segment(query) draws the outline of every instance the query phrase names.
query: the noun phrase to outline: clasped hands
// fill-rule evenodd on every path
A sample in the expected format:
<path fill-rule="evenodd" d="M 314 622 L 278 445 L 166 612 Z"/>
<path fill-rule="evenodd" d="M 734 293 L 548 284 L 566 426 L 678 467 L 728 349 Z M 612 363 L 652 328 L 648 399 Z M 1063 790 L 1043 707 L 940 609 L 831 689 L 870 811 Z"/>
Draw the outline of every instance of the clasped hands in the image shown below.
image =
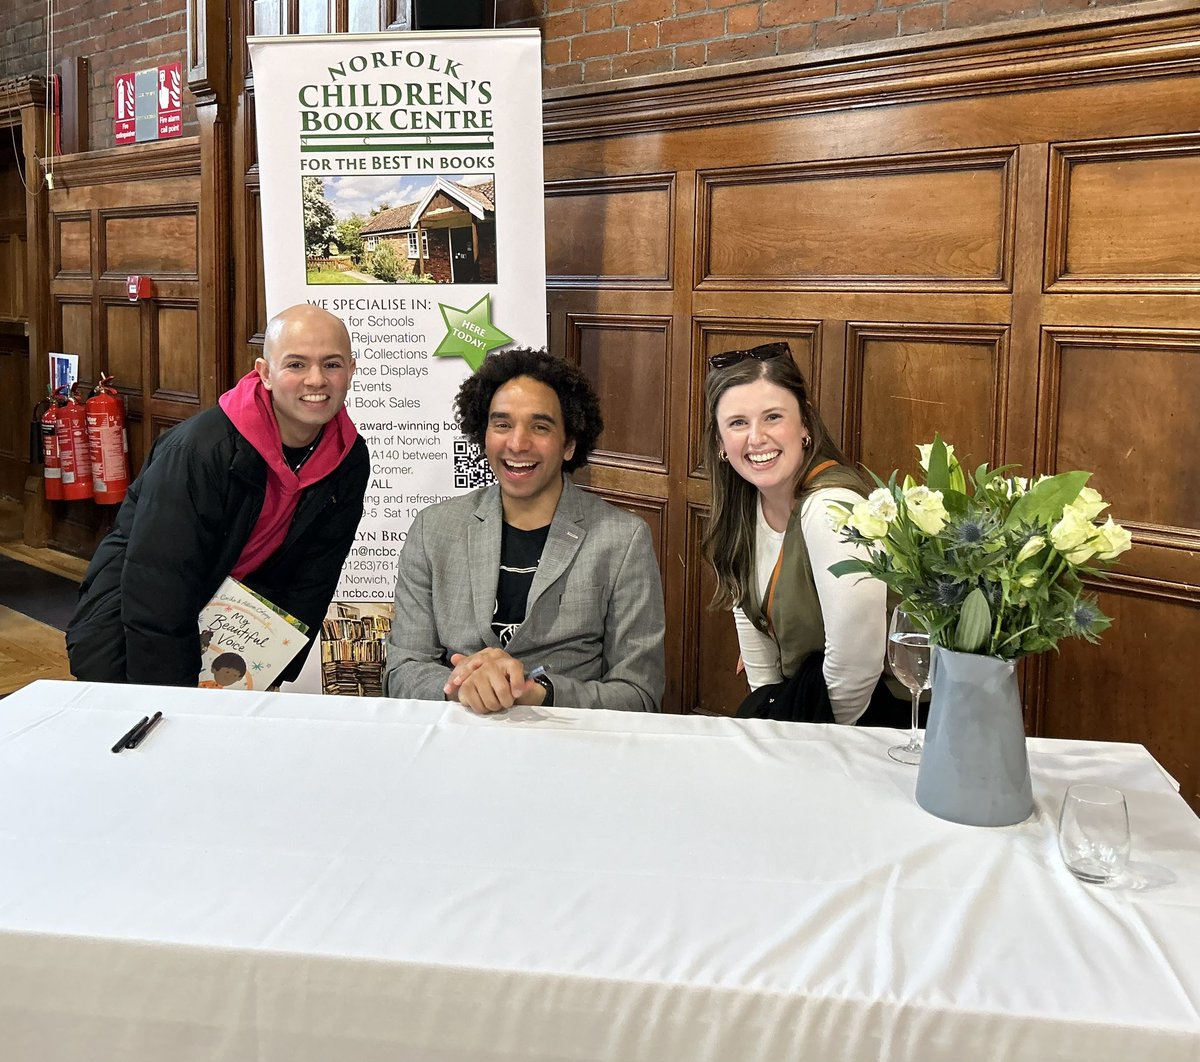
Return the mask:
<path fill-rule="evenodd" d="M 488 714 L 505 710 L 515 705 L 537 706 L 543 703 L 546 693 L 543 686 L 527 677 L 522 663 L 499 648 L 489 647 L 470 655 L 457 653 L 450 655 L 451 673 L 444 687 L 444 693 L 448 700 L 455 700 L 477 714 Z"/>

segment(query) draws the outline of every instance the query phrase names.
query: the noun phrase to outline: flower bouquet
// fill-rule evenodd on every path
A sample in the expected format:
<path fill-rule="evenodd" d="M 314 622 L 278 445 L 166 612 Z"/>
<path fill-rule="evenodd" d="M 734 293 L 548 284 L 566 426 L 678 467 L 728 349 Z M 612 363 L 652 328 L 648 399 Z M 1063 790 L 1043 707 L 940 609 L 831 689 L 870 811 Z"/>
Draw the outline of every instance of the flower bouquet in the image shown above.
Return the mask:
<path fill-rule="evenodd" d="M 864 575 L 880 578 L 902 601 L 901 608 L 926 629 L 932 657 L 932 704 L 923 748 L 916 740 L 916 701 L 911 744 L 920 754 L 915 800 L 928 812 L 951 821 L 980 826 L 1010 825 L 1025 820 L 1034 810 L 1015 660 L 1024 655 L 1053 649 L 1063 637 L 1081 637 L 1094 642 L 1110 622 L 1084 587 L 1085 578 L 1104 576 L 1097 564 L 1112 562 L 1130 547 L 1130 533 L 1110 519 L 1099 525 L 1096 519 L 1108 505 L 1087 483 L 1089 472 L 1074 471 L 1030 481 L 1010 473 L 1014 465 L 991 469 L 982 464 L 967 481 L 951 447 L 936 436 L 933 443 L 918 447 L 927 482 L 897 481 L 897 473 L 857 504 L 830 503 L 831 520 L 846 539 L 865 546 L 865 556 L 839 562 L 829 569 L 837 576 Z"/>
<path fill-rule="evenodd" d="M 936 436 L 933 443 L 918 446 L 927 483 L 918 485 L 908 475 L 899 483 L 895 472 L 887 483 L 872 474 L 878 487 L 858 504 L 830 503 L 832 524 L 849 540 L 866 545 L 868 557 L 839 562 L 830 569 L 836 575 L 863 574 L 879 578 L 902 600 L 902 608 L 924 622 L 932 644 L 959 652 L 984 654 L 1008 660 L 1051 649 L 1064 637 L 1081 637 L 1094 642 L 1110 623 L 1093 596 L 1084 592 L 1085 577 L 1104 577 L 1096 563 L 1110 563 L 1131 547 L 1131 534 L 1110 517 L 1101 525 L 1094 521 L 1108 505 L 1087 483 L 1091 473 L 1076 471 L 1041 477 L 1035 482 L 1010 474 L 1015 465 L 991 469 L 982 464 L 970 478 L 970 489 L 952 447 Z"/>

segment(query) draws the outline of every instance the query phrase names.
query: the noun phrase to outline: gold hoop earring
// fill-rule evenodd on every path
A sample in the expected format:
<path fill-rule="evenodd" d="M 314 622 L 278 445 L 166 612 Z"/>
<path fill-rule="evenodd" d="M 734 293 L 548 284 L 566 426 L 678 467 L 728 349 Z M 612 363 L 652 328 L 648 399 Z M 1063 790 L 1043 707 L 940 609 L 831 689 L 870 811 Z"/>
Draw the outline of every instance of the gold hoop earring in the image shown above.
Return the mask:
<path fill-rule="evenodd" d="M 805 449 L 809 448 L 812 444 L 812 436 L 806 436 L 802 442 L 802 447 Z"/>
<path fill-rule="evenodd" d="M 728 460 L 726 452 L 721 448 L 718 453 L 719 460 L 724 462 Z"/>

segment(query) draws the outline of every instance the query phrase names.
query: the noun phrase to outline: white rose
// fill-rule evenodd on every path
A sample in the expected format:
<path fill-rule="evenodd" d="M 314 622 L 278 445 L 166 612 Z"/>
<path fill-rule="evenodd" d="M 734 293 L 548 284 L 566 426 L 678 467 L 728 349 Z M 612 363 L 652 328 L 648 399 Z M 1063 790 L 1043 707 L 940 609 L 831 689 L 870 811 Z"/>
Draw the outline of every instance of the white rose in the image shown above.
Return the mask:
<path fill-rule="evenodd" d="M 912 521 L 927 535 L 938 535 L 946 525 L 948 515 L 943 504 L 943 495 L 941 491 L 931 491 L 927 486 L 917 486 L 904 491 L 905 504 Z"/>
<path fill-rule="evenodd" d="M 1102 510 L 1108 507 L 1108 503 L 1104 501 L 1097 490 L 1084 486 L 1075 500 L 1069 504 L 1067 508 L 1077 510 L 1089 521 L 1093 521 L 1098 517 Z"/>
<path fill-rule="evenodd" d="M 888 534 L 888 522 L 872 513 L 869 501 L 862 501 L 855 505 L 846 525 L 868 539 L 882 539 Z"/>
<path fill-rule="evenodd" d="M 894 497 L 888 488 L 880 487 L 873 491 L 867 498 L 867 505 L 872 516 L 888 523 L 892 522 L 898 515 L 898 509 Z"/>
<path fill-rule="evenodd" d="M 1098 559 L 1109 561 L 1113 560 L 1126 551 L 1131 548 L 1131 534 L 1126 528 L 1114 522 L 1111 515 L 1105 524 L 1098 529 L 1096 546 Z"/>
<path fill-rule="evenodd" d="M 1072 564 L 1083 564 L 1095 554 L 1098 530 L 1092 522 L 1086 518 L 1081 510 L 1068 506 L 1064 511 L 1063 518 L 1050 529 L 1050 539 L 1054 546 Z"/>

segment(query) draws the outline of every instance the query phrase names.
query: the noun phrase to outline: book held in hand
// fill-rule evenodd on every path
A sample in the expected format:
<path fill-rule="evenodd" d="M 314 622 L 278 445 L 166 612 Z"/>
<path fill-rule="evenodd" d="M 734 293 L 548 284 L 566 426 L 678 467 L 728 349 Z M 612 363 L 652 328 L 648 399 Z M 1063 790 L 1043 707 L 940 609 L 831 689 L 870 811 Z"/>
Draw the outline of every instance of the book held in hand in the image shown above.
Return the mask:
<path fill-rule="evenodd" d="M 282 672 L 307 642 L 308 626 L 236 580 L 226 578 L 211 601 L 201 611 L 199 618 L 202 660 L 199 688 L 262 690 L 275 683 Z"/>

